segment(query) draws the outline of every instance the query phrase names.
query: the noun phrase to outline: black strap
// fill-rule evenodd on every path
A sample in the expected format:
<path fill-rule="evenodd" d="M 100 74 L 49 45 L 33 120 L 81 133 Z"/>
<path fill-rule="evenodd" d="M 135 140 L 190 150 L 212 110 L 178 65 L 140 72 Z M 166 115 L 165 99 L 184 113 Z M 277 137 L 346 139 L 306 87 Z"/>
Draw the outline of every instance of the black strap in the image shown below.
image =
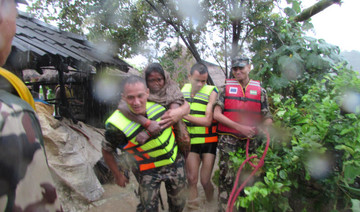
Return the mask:
<path fill-rule="evenodd" d="M 201 127 L 205 127 L 200 125 L 199 125 L 186 121 L 188 122 L 183 122 L 185 123 L 187 127 L 194 127 L 196 126 Z M 217 125 L 217 123 L 211 123 L 211 126 L 208 128 L 210 128 Z"/>
<path fill-rule="evenodd" d="M 191 109 L 189 114 L 192 115 L 205 115 L 205 111 L 192 110 Z"/>
<path fill-rule="evenodd" d="M 259 115 L 261 115 L 261 112 L 250 111 L 241 109 L 224 109 L 224 112 L 234 112 L 245 113 L 249 113 Z"/>
<path fill-rule="evenodd" d="M 209 133 L 207 134 L 190 134 L 190 138 L 205 137 L 203 138 L 208 137 L 214 137 L 218 135 L 217 133 Z"/>
<path fill-rule="evenodd" d="M 186 101 L 190 103 L 197 103 L 201 104 L 206 105 L 209 103 L 207 102 L 206 101 L 193 98 L 185 98 Z"/>
<path fill-rule="evenodd" d="M 163 155 L 156 157 L 150 157 L 149 159 L 147 158 L 141 157 L 141 158 L 145 159 L 141 161 L 137 161 L 138 164 L 143 164 L 152 163 L 157 161 L 161 161 L 162 160 L 171 158 L 172 154 L 173 155 L 175 147 L 178 145 L 174 144 L 171 150 L 167 153 Z"/>
<path fill-rule="evenodd" d="M 167 110 L 163 110 L 163 111 L 155 115 L 155 116 L 151 118 L 149 119 L 155 121 L 163 115 L 166 111 Z"/>
<path fill-rule="evenodd" d="M 225 96 L 225 99 L 232 99 L 246 102 L 247 101 L 255 102 L 257 103 L 261 103 L 261 100 L 253 99 L 245 97 L 237 97 L 229 96 Z"/>
<path fill-rule="evenodd" d="M 161 149 L 162 149 L 168 145 L 171 138 L 172 133 L 169 133 L 169 136 L 166 141 L 159 146 L 155 148 L 145 151 L 141 152 L 138 153 L 143 154 L 154 151 Z M 139 145 L 141 144 L 134 146 L 125 150 L 129 151 L 127 150 L 132 150 L 136 152 L 139 152 L 135 149 L 137 148 L 142 145 Z M 137 156 L 139 156 L 138 154 Z"/>

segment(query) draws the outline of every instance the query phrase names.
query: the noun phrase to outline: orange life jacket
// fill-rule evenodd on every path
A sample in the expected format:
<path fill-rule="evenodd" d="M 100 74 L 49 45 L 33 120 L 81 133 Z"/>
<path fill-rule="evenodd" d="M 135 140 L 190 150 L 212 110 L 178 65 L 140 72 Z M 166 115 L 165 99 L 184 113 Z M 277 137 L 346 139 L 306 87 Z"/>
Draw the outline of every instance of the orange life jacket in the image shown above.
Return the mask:
<path fill-rule="evenodd" d="M 262 117 L 261 112 L 261 86 L 259 81 L 250 80 L 248 84 L 245 88 L 245 92 L 241 85 L 237 80 L 233 79 L 226 79 L 225 95 L 224 106 L 224 110 L 223 114 L 228 118 L 235 122 L 250 126 L 255 126 L 260 123 Z M 221 134 L 232 134 L 238 137 L 246 137 L 238 131 L 234 129 L 219 123 L 218 126 L 218 132 Z"/>

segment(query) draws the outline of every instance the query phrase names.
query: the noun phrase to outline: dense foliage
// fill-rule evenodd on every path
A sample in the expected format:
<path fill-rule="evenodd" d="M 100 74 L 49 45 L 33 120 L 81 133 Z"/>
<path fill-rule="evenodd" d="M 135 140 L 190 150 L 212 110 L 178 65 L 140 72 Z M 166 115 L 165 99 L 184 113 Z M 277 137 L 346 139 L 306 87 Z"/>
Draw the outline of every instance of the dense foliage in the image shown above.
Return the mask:
<path fill-rule="evenodd" d="M 327 211 L 348 209 L 352 207 L 351 202 L 360 198 L 360 162 L 360 149 L 359 145 L 360 139 L 360 107 L 357 108 L 357 113 L 349 113 L 341 107 L 344 102 L 350 100 L 349 91 L 355 91 L 360 92 L 360 80 L 356 73 L 339 65 L 336 74 L 326 74 L 323 79 L 310 86 L 308 92 L 301 97 L 301 102 L 293 98 L 288 98 L 278 94 L 273 94 L 272 98 L 275 108 L 275 126 L 281 126 L 281 129 L 273 130 L 271 148 L 267 155 L 263 169 L 264 181 L 257 182 L 254 186 L 245 188 L 246 197 L 238 200 L 237 204 L 257 211 L 286 211 L 290 210 L 299 211 L 303 209 L 310 211 Z M 237 152 L 234 156 L 234 161 L 242 162 L 244 158 L 243 154 Z M 262 154 L 261 149 L 258 154 Z"/>
<path fill-rule="evenodd" d="M 254 185 L 245 189 L 246 197 L 238 199 L 237 206 L 245 207 L 255 211 L 299 211 L 303 210 L 312 211 L 320 211 L 343 210 L 355 207 L 352 203 L 357 201 L 360 197 L 359 181 L 360 171 L 359 154 L 360 130 L 359 102 L 354 101 L 352 107 L 359 107 L 349 112 L 342 107 L 349 100 L 359 98 L 360 88 L 360 80 L 354 71 L 345 68 L 346 64 L 340 56 L 338 47 L 328 44 L 324 41 L 304 36 L 302 30 L 306 25 L 301 26 L 296 23 L 286 22 L 274 14 L 272 22 L 279 24 L 276 34 L 261 34 L 266 42 L 254 41 L 251 46 L 257 52 L 253 58 L 254 68 L 252 76 L 262 80 L 263 84 L 268 89 L 273 110 L 276 129 L 271 132 L 272 143 L 262 170 L 263 181 L 259 181 Z M 233 155 L 233 159 L 237 164 L 236 169 L 245 158 L 241 150 Z M 259 149 L 258 155 L 262 154 L 263 150 Z"/>

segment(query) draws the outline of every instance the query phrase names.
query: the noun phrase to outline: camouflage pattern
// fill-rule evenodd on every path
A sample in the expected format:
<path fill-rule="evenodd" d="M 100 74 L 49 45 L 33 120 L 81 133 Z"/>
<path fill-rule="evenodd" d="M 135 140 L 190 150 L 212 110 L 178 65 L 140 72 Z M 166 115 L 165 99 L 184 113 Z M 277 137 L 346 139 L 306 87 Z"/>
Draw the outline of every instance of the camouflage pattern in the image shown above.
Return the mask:
<path fill-rule="evenodd" d="M 186 178 L 185 174 L 184 165 L 185 161 L 183 157 L 179 154 L 177 160 L 173 164 L 141 172 L 139 179 L 139 186 L 140 204 L 137 209 L 137 212 L 144 211 L 158 211 L 159 201 L 159 195 L 161 182 L 164 182 L 167 193 L 170 212 L 180 212 L 184 209 L 186 201 L 186 196 L 185 192 L 186 184 Z M 142 207 L 145 210 L 141 210 Z"/>
<path fill-rule="evenodd" d="M 227 205 L 228 200 L 234 184 L 234 181 L 236 177 L 237 171 L 232 168 L 233 164 L 232 160 L 230 160 L 229 152 L 236 152 L 240 148 L 245 149 L 246 145 L 247 139 L 240 139 L 235 137 L 231 135 L 219 135 L 218 150 L 219 148 L 219 167 L 220 171 L 219 176 L 219 185 L 218 206 L 219 212 L 226 211 Z M 254 153 L 256 149 L 261 143 L 261 139 L 256 139 L 250 140 L 249 147 L 249 154 Z"/>
<path fill-rule="evenodd" d="M 16 204 L 16 208 L 23 207 L 37 209 L 45 207 L 45 204 L 53 205 L 51 211 L 61 208 L 56 195 L 56 191 L 49 171 L 47 165 L 45 155 L 41 147 L 43 146 L 43 139 L 40 124 L 34 110 L 28 103 L 4 90 L 0 90 L 0 180 L 0 212 L 5 208 L 4 202 L 1 200 L 7 195 Z M 39 169 L 43 171 L 40 177 L 38 171 Z M 43 199 L 50 200 L 52 202 L 48 202 Z M 41 200 L 41 194 L 44 196 Z M 31 190 L 31 195 L 28 194 Z M 41 192 L 45 189 L 45 192 Z"/>
<path fill-rule="evenodd" d="M 186 179 L 184 167 L 184 157 L 179 155 L 177 159 L 174 164 L 143 172 L 140 172 L 136 163 L 132 155 L 126 152 L 124 152 L 119 155 L 115 154 L 117 163 L 120 170 L 122 170 L 129 179 L 129 171 L 132 171 L 139 185 L 138 191 L 134 193 L 138 196 L 141 202 L 142 198 L 145 202 L 144 204 L 139 203 L 137 207 L 137 212 L 148 211 L 157 211 L 157 207 L 153 207 L 159 205 L 158 203 L 159 191 L 161 182 L 164 181 L 166 186 L 170 207 L 169 206 L 170 211 L 182 211 L 184 207 L 186 198 L 185 197 L 184 189 L 186 186 Z M 144 205 L 149 206 L 144 208 Z"/>
<path fill-rule="evenodd" d="M 17 184 L 25 175 L 27 166 L 31 161 L 35 152 L 40 148 L 40 141 L 42 144 L 42 135 L 39 123 L 31 106 L 17 97 L 5 91 L 0 90 L 0 109 L 1 113 L 0 118 L 0 128 L 1 132 L 0 143 L 0 163 L 2 172 L 5 170 L 9 171 L 9 175 L 5 179 L 9 184 L 9 189 L 15 188 Z M 2 188 L 0 192 L 3 192 Z M 4 193 L 0 193 L 1 196 Z"/>

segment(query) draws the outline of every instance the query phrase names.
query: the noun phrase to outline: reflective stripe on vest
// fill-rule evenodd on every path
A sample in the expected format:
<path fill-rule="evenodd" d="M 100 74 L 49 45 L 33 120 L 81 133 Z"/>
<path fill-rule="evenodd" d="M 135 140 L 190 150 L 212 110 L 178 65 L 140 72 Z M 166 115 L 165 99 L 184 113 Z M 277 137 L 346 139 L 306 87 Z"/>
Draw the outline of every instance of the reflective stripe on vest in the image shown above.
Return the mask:
<path fill-rule="evenodd" d="M 230 119 L 235 122 L 250 126 L 256 126 L 261 120 L 261 86 L 259 81 L 250 80 L 248 84 L 245 89 L 245 94 L 241 84 L 237 80 L 233 79 L 227 79 L 226 82 L 225 91 L 224 110 L 223 114 Z M 218 133 L 223 134 L 229 133 L 239 137 L 246 137 L 240 133 L 240 132 L 219 123 L 218 128 Z"/>
<path fill-rule="evenodd" d="M 142 171 L 166 165 L 171 164 L 176 160 L 178 148 L 175 142 L 175 137 L 172 131 L 172 128 L 170 127 L 164 130 L 161 135 L 156 138 L 152 139 L 141 145 L 135 141 L 136 135 L 145 129 L 138 123 L 132 121 L 126 118 L 121 112 L 117 110 L 107 119 L 106 124 L 110 123 L 112 124 L 124 133 L 128 141 L 127 145 L 123 149 L 133 155 L 137 162 L 139 166 L 140 171 Z M 159 121 L 161 117 L 165 111 L 165 108 L 158 104 L 151 102 L 147 102 L 146 108 L 147 108 L 146 112 L 148 119 Z"/>
<path fill-rule="evenodd" d="M 210 94 L 214 91 L 219 91 L 215 86 L 205 85 L 203 87 L 192 99 L 191 96 L 191 88 L 192 88 L 191 84 L 185 84 L 181 91 L 183 93 L 185 100 L 189 103 L 190 107 L 190 112 L 189 114 L 195 117 L 205 117 L 206 108 L 209 101 Z M 188 121 L 184 119 L 186 125 L 191 138 L 191 144 L 198 144 L 216 142 L 218 141 L 218 137 L 216 131 L 217 125 L 215 121 L 213 121 L 211 127 L 199 126 L 195 125 Z"/>

